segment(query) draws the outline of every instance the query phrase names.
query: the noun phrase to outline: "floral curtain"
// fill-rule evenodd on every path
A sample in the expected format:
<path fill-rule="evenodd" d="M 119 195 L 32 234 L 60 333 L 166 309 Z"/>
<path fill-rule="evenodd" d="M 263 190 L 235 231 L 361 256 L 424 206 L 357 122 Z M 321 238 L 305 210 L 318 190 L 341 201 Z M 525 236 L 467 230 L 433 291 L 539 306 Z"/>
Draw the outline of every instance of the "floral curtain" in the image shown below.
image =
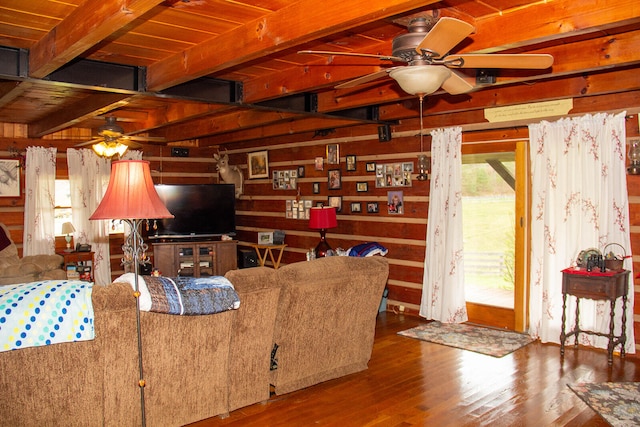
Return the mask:
<path fill-rule="evenodd" d="M 464 291 L 463 245 L 461 172 L 462 164 L 461 159 L 462 131 L 460 127 L 432 130 L 431 159 L 432 174 L 430 187 L 425 259 L 424 264 L 423 289 L 420 310 L 420 315 L 426 318 L 449 323 L 458 323 L 468 321 Z"/>
<path fill-rule="evenodd" d="M 90 244 L 94 253 L 95 264 L 93 267 L 94 281 L 99 284 L 107 284 L 111 282 L 111 277 L 109 243 L 109 235 L 110 221 L 90 221 L 89 218 L 95 210 L 99 204 L 109 180 L 111 165 L 111 160 L 98 156 L 92 149 L 67 149 L 67 156 L 71 199 L 72 221 L 76 230 L 74 242 L 79 243 L 86 243 Z"/>
<path fill-rule="evenodd" d="M 529 126 L 532 182 L 531 266 L 530 287 L 530 334 L 544 342 L 559 343 L 562 311 L 561 270 L 574 265 L 580 251 L 591 248 L 603 251 L 607 245 L 613 243 L 621 245 L 625 251 L 613 245 L 614 252 L 631 254 L 627 190 L 625 170 L 625 112 L 616 115 L 600 114 L 564 119 L 551 123 L 545 121 Z M 582 299 L 580 305 L 580 321 L 582 329 L 608 333 L 610 302 Z M 627 352 L 634 353 L 633 326 L 633 281 L 630 282 L 627 307 Z M 591 335 L 580 334 L 581 344 L 603 348 L 607 348 L 608 338 Z M 575 299 L 570 296 L 567 301 L 567 325 L 575 324 Z M 621 320 L 621 302 L 617 303 L 616 318 Z M 626 259 L 624 265 L 627 270 L 633 269 L 631 259 Z M 615 334 L 621 333 L 621 323 L 617 320 Z"/>
<path fill-rule="evenodd" d="M 23 246 L 23 256 L 55 253 L 55 220 L 54 216 L 55 200 L 56 148 L 34 147 L 28 147 L 25 162 L 25 202 Z"/>

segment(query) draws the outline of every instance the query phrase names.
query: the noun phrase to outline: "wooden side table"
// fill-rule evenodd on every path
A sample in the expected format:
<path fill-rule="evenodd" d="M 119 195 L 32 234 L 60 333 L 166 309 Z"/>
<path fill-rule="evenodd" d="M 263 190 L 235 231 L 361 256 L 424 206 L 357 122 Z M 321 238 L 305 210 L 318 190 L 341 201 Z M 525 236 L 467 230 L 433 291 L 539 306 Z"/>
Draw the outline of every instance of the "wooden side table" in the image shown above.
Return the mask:
<path fill-rule="evenodd" d="M 561 347 L 561 355 L 564 355 L 565 340 L 574 334 L 574 345 L 577 349 L 579 333 L 583 333 L 606 337 L 609 341 L 607 349 L 609 366 L 613 363 L 613 350 L 619 344 L 621 348 L 620 357 L 625 358 L 626 330 L 626 315 L 627 297 L 629 286 L 629 276 L 630 272 L 626 270 L 601 272 L 597 271 L 588 272 L 584 269 L 569 268 L 562 271 L 563 275 L 562 288 L 563 299 L 562 328 L 560 337 Z M 594 300 L 610 300 L 610 306 L 609 333 L 604 333 L 580 329 L 579 319 L 580 315 L 580 298 L 586 298 Z M 565 333 L 566 315 L 566 300 L 568 295 L 576 296 L 576 304 L 575 325 L 572 331 Z M 621 336 L 614 336 L 615 314 L 616 301 L 622 296 Z"/>
<path fill-rule="evenodd" d="M 275 270 L 278 268 L 283 254 L 284 248 L 288 245 L 284 244 L 251 244 L 250 246 L 254 248 L 257 254 L 258 259 L 260 266 L 264 266 L 266 261 L 267 255 L 269 256 Z M 277 259 L 274 257 L 273 250 L 279 250 L 278 254 Z M 264 249 L 264 252 L 259 252 Z"/>
<path fill-rule="evenodd" d="M 94 252 L 84 252 L 73 251 L 69 252 L 59 252 L 58 254 L 64 257 L 64 265 L 65 269 L 68 264 L 76 264 L 76 265 L 80 262 L 84 263 L 89 262 L 91 263 L 91 271 L 90 275 L 91 277 L 91 281 L 93 281 L 94 274 L 93 269 L 95 265 L 94 258 Z"/>

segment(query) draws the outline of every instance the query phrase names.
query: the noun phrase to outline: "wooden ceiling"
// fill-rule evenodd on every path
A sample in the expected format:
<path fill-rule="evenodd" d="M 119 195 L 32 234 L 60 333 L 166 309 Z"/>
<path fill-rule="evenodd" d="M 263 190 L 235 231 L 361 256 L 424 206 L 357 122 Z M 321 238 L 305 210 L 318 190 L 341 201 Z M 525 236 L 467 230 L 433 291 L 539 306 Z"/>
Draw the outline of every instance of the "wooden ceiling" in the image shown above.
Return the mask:
<path fill-rule="evenodd" d="M 407 32 L 406 25 L 413 16 L 454 17 L 473 24 L 477 31 L 453 49 L 454 53 L 550 53 L 556 58 L 552 67 L 545 70 L 498 70 L 496 82 L 455 97 L 440 91 L 427 98 L 426 119 L 444 123 L 445 112 L 473 114 L 487 107 L 566 97 L 575 98 L 640 90 L 640 3 L 636 0 L 544 0 L 456 0 L 434 1 L 384 0 L 164 0 L 0 0 L 0 122 L 27 124 L 29 137 L 38 138 L 72 127 L 97 129 L 107 116 L 115 116 L 127 133 L 163 137 L 168 143 L 187 140 L 206 146 L 368 123 L 392 123 L 417 117 L 417 102 L 388 77 L 357 88 L 336 90 L 334 85 L 393 65 L 376 59 L 341 56 L 302 55 L 296 52 L 305 49 L 390 55 L 392 38 Z M 477 70 L 465 69 L 469 81 L 475 84 Z"/>

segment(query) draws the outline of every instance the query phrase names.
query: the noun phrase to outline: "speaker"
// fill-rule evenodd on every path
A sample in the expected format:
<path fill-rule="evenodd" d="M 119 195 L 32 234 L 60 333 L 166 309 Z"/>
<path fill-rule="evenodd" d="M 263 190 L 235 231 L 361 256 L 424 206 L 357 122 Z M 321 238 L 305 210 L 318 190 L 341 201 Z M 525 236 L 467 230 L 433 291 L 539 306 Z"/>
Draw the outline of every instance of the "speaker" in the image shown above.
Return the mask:
<path fill-rule="evenodd" d="M 243 268 L 258 267 L 258 259 L 255 250 L 251 249 L 238 249 L 238 268 Z"/>

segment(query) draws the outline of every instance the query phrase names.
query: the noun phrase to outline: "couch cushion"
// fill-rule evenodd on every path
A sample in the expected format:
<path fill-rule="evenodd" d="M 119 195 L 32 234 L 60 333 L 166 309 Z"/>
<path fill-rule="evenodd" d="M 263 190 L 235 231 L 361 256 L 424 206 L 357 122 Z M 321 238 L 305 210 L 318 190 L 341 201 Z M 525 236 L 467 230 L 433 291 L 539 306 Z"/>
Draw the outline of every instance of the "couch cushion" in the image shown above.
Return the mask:
<path fill-rule="evenodd" d="M 12 242 L 7 234 L 7 229 L 3 226 L 1 227 L 0 228 L 0 251 L 4 250 L 6 248 L 12 244 Z"/>

